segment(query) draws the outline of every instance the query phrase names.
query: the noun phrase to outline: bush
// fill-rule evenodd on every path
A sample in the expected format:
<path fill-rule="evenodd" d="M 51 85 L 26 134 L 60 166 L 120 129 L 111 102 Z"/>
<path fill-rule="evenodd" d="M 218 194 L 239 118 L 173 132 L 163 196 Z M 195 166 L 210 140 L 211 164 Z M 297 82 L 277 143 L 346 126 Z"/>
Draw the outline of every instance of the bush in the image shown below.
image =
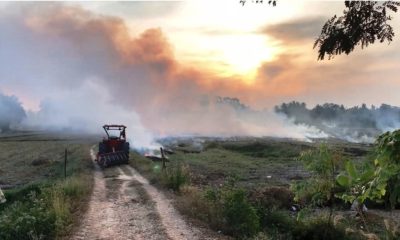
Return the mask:
<path fill-rule="evenodd" d="M 26 239 L 54 239 L 54 233 L 56 218 L 54 211 L 49 211 L 48 206 L 45 200 L 37 197 L 35 192 L 30 192 L 29 201 L 23 202 L 17 201 L 13 203 L 7 208 L 4 211 L 0 216 L 0 239 L 6 240 L 11 239 L 25 240 Z"/>
<path fill-rule="evenodd" d="M 342 168 L 344 160 L 342 155 L 340 153 L 328 148 L 324 143 L 316 149 L 302 152 L 299 159 L 303 164 L 306 170 L 310 171 L 311 177 L 305 180 L 296 182 L 292 184 L 291 188 L 295 194 L 295 201 L 305 205 L 308 204 L 315 206 L 319 206 L 332 205 L 337 186 L 335 178 L 336 178 L 336 172 Z"/>
<path fill-rule="evenodd" d="M 175 164 L 175 165 L 167 167 L 167 169 L 163 172 L 162 173 L 162 177 L 161 179 L 163 184 L 167 187 L 179 193 L 181 189 L 184 185 L 189 183 L 190 177 L 188 166 L 180 164 L 179 162 Z"/>
<path fill-rule="evenodd" d="M 185 214 L 201 220 L 209 225 L 212 229 L 225 231 L 226 227 L 225 226 L 224 218 L 220 202 L 216 202 L 216 198 L 211 199 L 207 194 L 214 191 L 210 189 L 205 191 L 204 191 L 194 187 L 186 187 L 181 190 L 182 194 L 178 198 L 178 204 L 176 205 L 179 211 Z"/>
<path fill-rule="evenodd" d="M 245 236 L 251 236 L 255 234 L 259 231 L 259 218 L 255 209 L 247 200 L 244 191 L 240 189 L 229 192 L 225 197 L 223 203 L 223 212 L 227 222 L 229 231 L 234 235 Z"/>
<path fill-rule="evenodd" d="M 337 228 L 332 224 L 328 223 L 325 219 L 316 219 L 306 222 L 299 222 L 294 229 L 292 233 L 294 240 L 318 240 L 322 239 L 327 240 L 336 240 L 340 239 L 343 240 L 350 239 L 354 239 L 354 238 L 346 235 L 345 231 L 341 228 Z"/>
<path fill-rule="evenodd" d="M 250 192 L 249 198 L 252 203 L 257 206 L 266 209 L 289 209 L 293 205 L 293 201 L 294 195 L 288 188 L 284 187 L 265 187 L 267 188 L 258 189 Z"/>
<path fill-rule="evenodd" d="M 82 197 L 86 196 L 90 188 L 89 181 L 84 177 L 75 176 L 53 184 L 45 183 L 40 183 L 28 185 L 19 189 L 5 191 L 7 202 L 1 205 L 0 224 L 0 239 L 4 240 L 13 239 L 11 240 L 38 239 L 53 239 L 65 233 L 72 220 L 71 216 L 73 211 L 71 203 L 77 203 Z"/>
<path fill-rule="evenodd" d="M 288 214 L 288 212 L 280 210 L 268 210 L 270 211 L 265 211 L 262 215 L 262 225 L 265 229 L 270 230 L 277 230 L 280 232 L 289 232 L 294 228 L 296 223 L 294 219 Z"/>

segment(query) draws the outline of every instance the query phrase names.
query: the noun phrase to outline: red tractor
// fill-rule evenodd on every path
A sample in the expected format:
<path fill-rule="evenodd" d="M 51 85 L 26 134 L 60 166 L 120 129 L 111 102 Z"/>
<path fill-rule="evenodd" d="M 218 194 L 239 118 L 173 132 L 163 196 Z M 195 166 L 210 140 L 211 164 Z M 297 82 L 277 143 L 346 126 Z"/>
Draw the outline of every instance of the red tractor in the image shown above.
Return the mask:
<path fill-rule="evenodd" d="M 122 125 L 104 125 L 103 128 L 107 134 L 107 138 L 104 138 L 102 142 L 99 143 L 99 149 L 96 160 L 101 167 L 108 167 L 114 165 L 124 164 L 128 163 L 129 159 L 129 142 L 126 141 L 126 134 L 125 132 L 126 126 Z"/>

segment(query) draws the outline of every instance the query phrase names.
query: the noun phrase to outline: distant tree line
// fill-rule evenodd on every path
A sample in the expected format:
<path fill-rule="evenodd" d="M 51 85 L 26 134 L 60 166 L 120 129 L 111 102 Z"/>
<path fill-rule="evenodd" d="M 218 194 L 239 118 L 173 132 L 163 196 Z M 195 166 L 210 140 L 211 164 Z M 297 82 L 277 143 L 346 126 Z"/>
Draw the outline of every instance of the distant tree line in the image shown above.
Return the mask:
<path fill-rule="evenodd" d="M 9 96 L 5 95 L 0 92 L 0 132 L 6 132 L 10 130 L 13 125 L 16 125 L 22 121 L 26 116 L 25 110 L 24 110 L 16 96 Z"/>
<path fill-rule="evenodd" d="M 222 97 L 218 96 L 216 99 L 216 103 L 220 105 L 225 105 L 229 106 L 238 111 L 251 111 L 251 109 L 246 105 L 242 103 L 241 103 L 240 99 L 232 97 Z"/>
<path fill-rule="evenodd" d="M 319 104 L 309 110 L 304 102 L 293 101 L 288 103 L 283 103 L 279 106 L 275 106 L 275 112 L 283 114 L 294 121 L 297 124 L 303 124 L 316 127 L 334 136 L 347 135 L 349 134 L 355 137 L 359 137 L 364 135 L 370 137 L 374 137 L 383 132 L 395 129 L 400 127 L 400 108 L 386 104 L 383 104 L 379 107 L 371 106 L 370 108 L 365 104 L 347 108 L 345 106 L 332 103 Z"/>

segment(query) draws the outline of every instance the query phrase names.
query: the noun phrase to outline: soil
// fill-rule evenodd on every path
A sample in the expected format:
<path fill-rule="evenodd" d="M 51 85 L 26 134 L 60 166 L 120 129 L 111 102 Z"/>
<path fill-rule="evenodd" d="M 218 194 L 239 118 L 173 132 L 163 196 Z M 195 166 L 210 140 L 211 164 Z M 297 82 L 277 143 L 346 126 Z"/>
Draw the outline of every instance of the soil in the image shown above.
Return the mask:
<path fill-rule="evenodd" d="M 112 168 L 102 169 L 95 163 L 94 182 L 94 187 L 87 211 L 82 220 L 80 225 L 77 230 L 70 239 L 111 239 L 115 240 L 122 239 L 171 239 L 175 240 L 186 239 L 219 239 L 218 234 L 211 233 L 209 230 L 200 228 L 189 223 L 179 214 L 172 204 L 172 200 L 165 197 L 165 195 L 153 186 L 133 168 L 128 165 L 117 166 Z M 94 159 L 94 151 L 91 150 L 92 159 Z"/>

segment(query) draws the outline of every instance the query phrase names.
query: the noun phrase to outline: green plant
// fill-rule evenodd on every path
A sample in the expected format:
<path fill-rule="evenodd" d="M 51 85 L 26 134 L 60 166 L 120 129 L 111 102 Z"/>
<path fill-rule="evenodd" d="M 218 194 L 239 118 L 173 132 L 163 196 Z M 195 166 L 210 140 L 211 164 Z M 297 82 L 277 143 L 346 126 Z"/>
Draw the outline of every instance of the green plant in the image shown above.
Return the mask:
<path fill-rule="evenodd" d="M 400 129 L 392 132 L 387 132 L 378 137 L 376 143 L 377 147 L 376 148 L 377 156 L 375 160 L 376 171 L 375 172 L 375 179 L 371 183 L 372 186 L 385 186 L 385 191 L 384 198 L 385 204 L 393 209 L 400 201 Z"/>
<path fill-rule="evenodd" d="M 291 231 L 295 226 L 296 222 L 295 221 L 288 213 L 288 212 L 281 210 L 272 210 L 272 209 L 263 212 L 262 223 L 263 228 L 265 228 L 269 231 L 274 231 L 284 233 L 292 232 Z"/>
<path fill-rule="evenodd" d="M 168 188 L 172 189 L 177 192 L 180 192 L 181 189 L 184 185 L 189 183 L 190 178 L 190 174 L 188 166 L 183 164 L 179 162 L 178 162 L 173 165 L 168 167 L 166 170 L 161 173 L 162 175 L 162 181 Z"/>
<path fill-rule="evenodd" d="M 376 158 L 374 162 L 374 167 L 368 166 L 361 172 L 357 170 L 352 162 L 346 162 L 346 172 L 339 174 L 336 181 L 342 186 L 346 187 L 347 191 L 344 193 L 337 196 L 348 202 L 357 201 L 361 207 L 365 200 L 368 199 L 377 202 L 386 202 L 384 203 L 392 208 L 400 202 L 400 130 L 385 133 L 378 137 L 376 143 Z"/>
<path fill-rule="evenodd" d="M 345 172 L 339 174 L 336 179 L 337 179 L 338 184 L 345 188 L 345 192 L 336 194 L 337 197 L 351 204 L 355 201 L 358 203 L 358 211 L 362 214 L 362 207 L 366 199 L 374 200 L 376 196 L 372 196 L 370 190 L 369 192 L 368 183 L 374 178 L 374 170 L 369 166 L 367 164 L 363 171 L 358 171 L 353 162 L 347 161 L 345 165 Z M 381 189 L 380 196 L 384 193 L 384 186 L 380 186 L 379 189 Z"/>
<path fill-rule="evenodd" d="M 49 210 L 47 201 L 36 194 L 36 192 L 31 192 L 27 200 L 23 202 L 19 201 L 13 202 L 9 207 L 4 210 L 0 216 L 0 239 L 8 240 L 9 239 L 53 239 L 55 234 L 55 228 L 56 216 L 54 211 Z"/>
<path fill-rule="evenodd" d="M 234 236 L 238 236 L 239 238 L 250 237 L 256 234 L 260 229 L 260 218 L 256 209 L 249 201 L 244 190 L 235 186 L 236 178 L 237 177 L 233 176 L 226 180 L 222 187 L 218 188 L 208 188 L 203 192 L 202 205 L 208 208 L 200 210 L 208 216 L 208 218 L 206 218 L 213 228 L 217 229 Z"/>
<path fill-rule="evenodd" d="M 293 201 L 294 195 L 292 191 L 286 187 L 273 186 L 272 187 L 259 188 L 249 192 L 249 200 L 255 205 L 262 207 L 266 209 L 289 209 L 293 205 Z"/>
<path fill-rule="evenodd" d="M 317 205 L 321 206 L 333 202 L 336 185 L 336 173 L 341 166 L 344 158 L 338 153 L 331 150 L 324 144 L 322 144 L 316 149 L 302 152 L 299 159 L 303 163 L 305 168 L 312 173 L 310 178 L 306 180 L 298 182 L 292 184 L 291 188 L 295 194 L 295 201 L 305 204 Z"/>
<path fill-rule="evenodd" d="M 292 239 L 297 240 L 309 240 L 313 239 L 335 240 L 339 239 L 343 240 L 350 239 L 355 239 L 346 235 L 344 230 L 340 228 L 336 228 L 335 226 L 324 219 L 316 218 L 318 219 L 313 219 L 306 222 L 302 222 L 297 224 L 293 230 L 292 235 Z"/>
<path fill-rule="evenodd" d="M 223 210 L 228 226 L 231 232 L 240 236 L 251 236 L 257 233 L 259 229 L 259 218 L 254 207 L 247 201 L 244 190 L 239 189 L 228 192 L 224 197 Z"/>

